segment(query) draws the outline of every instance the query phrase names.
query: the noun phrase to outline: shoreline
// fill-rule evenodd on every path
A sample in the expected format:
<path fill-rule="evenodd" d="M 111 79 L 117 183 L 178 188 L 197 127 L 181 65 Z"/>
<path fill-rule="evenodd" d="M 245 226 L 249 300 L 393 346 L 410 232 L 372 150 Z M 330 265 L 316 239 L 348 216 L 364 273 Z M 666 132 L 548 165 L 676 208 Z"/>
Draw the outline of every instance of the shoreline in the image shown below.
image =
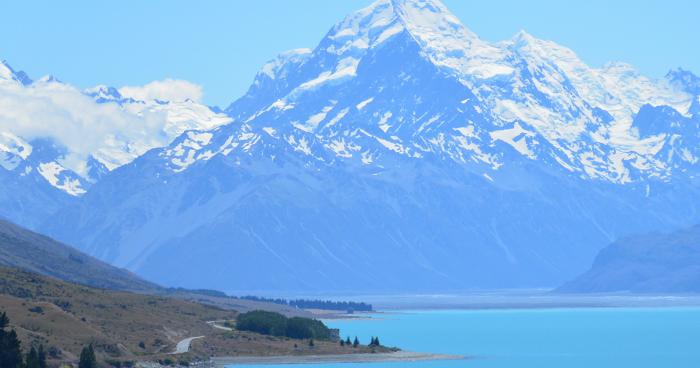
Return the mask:
<path fill-rule="evenodd" d="M 211 359 L 213 367 L 220 368 L 235 365 L 265 365 L 288 364 L 312 364 L 335 363 L 365 363 L 388 362 L 409 362 L 439 360 L 462 360 L 468 357 L 461 355 L 439 354 L 401 351 L 387 353 L 369 353 L 347 354 L 313 355 L 262 356 L 215 357 Z"/>

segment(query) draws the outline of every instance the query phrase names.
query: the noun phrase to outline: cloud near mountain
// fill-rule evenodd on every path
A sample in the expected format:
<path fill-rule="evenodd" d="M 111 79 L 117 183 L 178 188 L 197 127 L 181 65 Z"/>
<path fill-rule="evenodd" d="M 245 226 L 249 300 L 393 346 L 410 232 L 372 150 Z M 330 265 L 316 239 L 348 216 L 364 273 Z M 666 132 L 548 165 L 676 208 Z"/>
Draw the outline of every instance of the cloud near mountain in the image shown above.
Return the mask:
<path fill-rule="evenodd" d="M 89 156 L 124 149 L 126 154 L 118 156 L 109 155 L 110 159 L 103 162 L 110 166 L 118 166 L 143 153 L 150 148 L 163 145 L 168 143 L 167 136 L 162 133 L 167 123 L 167 115 L 161 111 L 147 111 L 139 115 L 125 111 L 115 104 L 100 104 L 74 87 L 60 82 L 41 80 L 26 86 L 12 83 L 0 83 L 0 131 L 10 132 L 26 141 L 42 138 L 50 138 L 60 145 L 71 148 L 60 161 L 63 166 L 79 173 L 85 171 L 85 164 Z"/>
<path fill-rule="evenodd" d="M 142 86 L 125 86 L 119 89 L 119 93 L 126 98 L 131 98 L 144 101 L 151 100 L 176 101 L 184 101 L 188 99 L 199 102 L 203 95 L 203 91 L 202 87 L 189 81 L 170 79 L 150 82 Z"/>
<path fill-rule="evenodd" d="M 118 89 L 101 85 L 82 91 L 49 75 L 33 82 L 25 73 L 15 70 L 5 62 L 1 62 L 0 68 L 0 165 L 11 171 L 18 169 L 20 160 L 29 166 L 20 168 L 25 175 L 31 170 L 51 166 L 53 174 L 43 169 L 42 174 L 50 184 L 74 196 L 85 192 L 87 183 L 77 183 L 83 179 L 94 182 L 96 178 L 90 178 L 91 163 L 108 171 L 130 162 L 150 149 L 167 145 L 177 136 L 188 129 L 208 129 L 231 121 L 224 115 L 215 113 L 206 106 L 196 102 L 202 98 L 202 87 L 186 81 L 170 79 L 152 82 L 142 86 L 129 86 Z M 33 151 L 38 151 L 32 142 L 42 140 L 52 147 L 49 153 L 29 157 Z M 64 186 L 56 177 L 60 172 L 73 177 L 74 184 Z"/>

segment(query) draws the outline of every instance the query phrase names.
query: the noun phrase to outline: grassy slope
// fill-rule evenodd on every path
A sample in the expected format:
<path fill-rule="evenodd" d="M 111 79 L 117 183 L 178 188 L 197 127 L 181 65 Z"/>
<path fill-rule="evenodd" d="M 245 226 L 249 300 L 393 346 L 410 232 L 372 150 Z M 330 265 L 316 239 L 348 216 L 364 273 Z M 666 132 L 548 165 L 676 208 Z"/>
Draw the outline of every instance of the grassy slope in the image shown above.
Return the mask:
<path fill-rule="evenodd" d="M 117 268 L 87 255 L 67 245 L 63 244 L 43 235 L 27 230 L 6 221 L 0 219 L 0 266 L 17 268 L 52 277 L 68 282 L 105 289 L 133 291 L 141 293 L 160 294 L 220 307 L 224 309 L 232 309 L 244 312 L 257 309 L 276 311 L 289 316 L 313 317 L 311 313 L 293 308 L 271 303 L 265 303 L 233 298 L 223 298 L 199 294 L 185 290 L 169 290 L 144 280 L 126 270 Z"/>
<path fill-rule="evenodd" d="M 25 347 L 32 343 L 41 343 L 45 346 L 58 348 L 63 352 L 58 360 L 67 361 L 75 360 L 83 345 L 94 343 L 100 359 L 137 360 L 153 360 L 168 357 L 189 360 L 214 356 L 316 354 L 328 354 L 368 352 L 368 348 L 342 348 L 332 342 L 317 342 L 315 347 L 309 348 L 306 341 L 270 337 L 246 332 L 217 330 L 208 325 L 205 321 L 234 319 L 237 312 L 172 298 L 97 289 L 68 283 L 16 269 L 0 268 L 0 309 L 8 312 L 13 328 L 17 329 Z M 165 353 L 173 351 L 177 342 L 190 336 L 207 336 L 193 343 L 191 353 L 178 356 L 169 356 Z M 145 349 L 138 346 L 140 342 L 144 342 Z"/>
<path fill-rule="evenodd" d="M 114 267 L 82 253 L 69 246 L 65 245 L 45 236 L 27 230 L 0 219 L 0 266 L 14 267 L 75 283 L 99 288 L 145 292 L 156 292 L 161 288 L 134 275 L 128 271 Z"/>

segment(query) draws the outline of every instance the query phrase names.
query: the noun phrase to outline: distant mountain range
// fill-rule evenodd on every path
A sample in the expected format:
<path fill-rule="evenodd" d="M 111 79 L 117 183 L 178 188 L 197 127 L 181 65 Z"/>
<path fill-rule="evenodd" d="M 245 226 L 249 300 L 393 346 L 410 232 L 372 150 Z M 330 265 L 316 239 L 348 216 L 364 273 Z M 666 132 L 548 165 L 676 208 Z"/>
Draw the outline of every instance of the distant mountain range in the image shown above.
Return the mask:
<path fill-rule="evenodd" d="M 700 223 L 698 175 L 700 168 L 700 78 L 679 68 L 658 81 L 641 75 L 628 65 L 615 62 L 598 69 L 587 66 L 569 49 L 522 32 L 500 43 L 487 43 L 466 28 L 438 0 L 380 0 L 335 24 L 315 48 L 286 52 L 262 67 L 247 93 L 223 111 L 191 102 L 141 101 L 123 98 L 115 88 L 101 87 L 81 92 L 95 103 L 130 113 L 161 109 L 169 114 L 195 110 L 149 148 L 94 157 L 68 186 L 45 178 L 41 164 L 62 163 L 61 154 L 31 164 L 35 143 L 10 134 L 6 164 L 0 171 L 0 201 L 13 209 L 0 214 L 74 245 L 92 255 L 166 285 L 234 291 L 317 290 L 353 291 L 448 290 L 475 288 L 556 286 L 584 271 L 600 248 L 621 236 L 651 230 L 666 231 Z M 35 88 L 24 74 L 4 72 L 6 80 L 18 88 Z M 115 144 L 126 147 L 140 142 Z"/>
<path fill-rule="evenodd" d="M 24 72 L 15 70 L 4 60 L 0 65 L 0 99 L 3 104 L 0 110 L 0 216 L 32 228 L 81 195 L 113 169 L 130 162 L 150 149 L 166 145 L 183 132 L 190 129 L 208 129 L 230 122 L 230 118 L 192 100 L 175 101 L 145 100 L 124 97 L 113 87 L 99 86 L 82 91 L 51 76 L 44 77 L 34 81 Z"/>
<path fill-rule="evenodd" d="M 590 269 L 574 280 L 563 285 L 556 291 L 566 293 L 617 293 L 621 292 L 640 293 L 700 293 L 700 225 L 689 228 L 665 234 L 657 233 L 633 236 L 619 240 L 601 250 Z"/>

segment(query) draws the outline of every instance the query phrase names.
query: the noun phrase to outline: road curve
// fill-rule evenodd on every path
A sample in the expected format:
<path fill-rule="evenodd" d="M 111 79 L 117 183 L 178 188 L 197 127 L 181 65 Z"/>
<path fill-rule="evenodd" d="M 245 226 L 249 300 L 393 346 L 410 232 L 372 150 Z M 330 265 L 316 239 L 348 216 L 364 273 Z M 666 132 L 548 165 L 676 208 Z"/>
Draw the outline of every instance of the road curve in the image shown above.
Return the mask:
<path fill-rule="evenodd" d="M 173 354 L 183 354 L 189 352 L 190 347 L 192 341 L 197 339 L 204 338 L 204 336 L 200 336 L 196 337 L 191 337 L 184 339 L 177 343 L 175 351 L 169 354 L 175 355 Z"/>
<path fill-rule="evenodd" d="M 217 324 L 220 322 L 225 322 L 225 320 L 221 320 L 219 321 L 208 321 L 207 324 L 208 324 L 213 328 L 222 330 L 227 331 L 233 331 L 233 329 L 228 327 Z"/>

